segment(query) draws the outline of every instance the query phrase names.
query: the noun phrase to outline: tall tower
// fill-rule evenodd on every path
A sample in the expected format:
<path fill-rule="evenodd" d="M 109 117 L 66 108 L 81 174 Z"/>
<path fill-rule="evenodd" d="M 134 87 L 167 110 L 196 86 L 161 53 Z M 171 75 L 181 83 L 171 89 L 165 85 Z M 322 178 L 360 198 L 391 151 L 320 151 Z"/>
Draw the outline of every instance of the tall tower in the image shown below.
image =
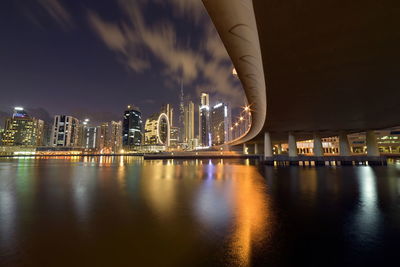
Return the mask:
<path fill-rule="evenodd" d="M 161 109 L 161 113 L 165 113 L 167 116 L 169 120 L 169 123 L 172 128 L 173 124 L 173 110 L 174 110 L 171 104 L 166 104 L 164 105 L 163 105 Z"/>
<path fill-rule="evenodd" d="M 225 103 L 220 102 L 213 106 L 211 110 L 211 127 L 212 145 L 221 145 L 230 141 L 231 137 L 230 133 L 231 123 L 231 110 L 229 105 Z"/>
<path fill-rule="evenodd" d="M 182 140 L 186 143 L 189 143 L 193 138 L 194 140 L 194 103 L 191 101 L 189 101 L 185 104 L 184 109 L 184 140 Z"/>
<path fill-rule="evenodd" d="M 129 105 L 124 113 L 123 128 L 122 139 L 124 148 L 129 149 L 134 149 L 142 144 L 142 134 L 143 124 L 140 110 L 136 107 Z"/>
<path fill-rule="evenodd" d="M 79 120 L 71 116 L 62 115 L 58 115 L 54 117 L 54 121 L 52 131 L 51 142 L 51 146 L 74 147 L 78 146 L 79 142 L 79 127 L 80 123 Z"/>
<path fill-rule="evenodd" d="M 210 121 L 210 113 L 209 98 L 209 94 L 203 93 L 201 95 L 201 99 L 199 109 L 199 141 L 202 146 L 205 147 L 211 146 L 211 142 Z"/>
<path fill-rule="evenodd" d="M 43 146 L 44 126 L 44 121 L 31 117 L 26 113 L 22 107 L 17 107 L 14 109 L 14 113 L 11 118 L 7 118 L 2 141 L 4 146 Z"/>
<path fill-rule="evenodd" d="M 180 134 L 181 136 L 179 137 L 180 141 L 183 141 L 184 139 L 184 100 L 183 83 L 183 78 L 181 82 L 180 97 L 179 114 L 179 123 L 178 127 L 181 129 Z"/>

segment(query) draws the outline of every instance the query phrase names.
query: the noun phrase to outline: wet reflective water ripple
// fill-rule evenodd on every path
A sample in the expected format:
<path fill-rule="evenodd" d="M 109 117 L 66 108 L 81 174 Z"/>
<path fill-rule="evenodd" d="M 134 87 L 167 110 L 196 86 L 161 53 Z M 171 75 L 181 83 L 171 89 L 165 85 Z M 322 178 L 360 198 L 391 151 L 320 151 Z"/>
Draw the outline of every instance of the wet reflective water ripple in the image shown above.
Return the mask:
<path fill-rule="evenodd" d="M 400 237 L 400 165 L 384 167 L 331 167 L 313 168 L 291 167 L 282 168 L 266 167 L 247 161 L 200 160 L 186 161 L 144 161 L 140 158 L 130 157 L 120 157 L 31 159 L 0 159 L 0 266 L 278 266 L 305 265 L 309 266 L 382 265 L 396 259 L 397 248 Z"/>

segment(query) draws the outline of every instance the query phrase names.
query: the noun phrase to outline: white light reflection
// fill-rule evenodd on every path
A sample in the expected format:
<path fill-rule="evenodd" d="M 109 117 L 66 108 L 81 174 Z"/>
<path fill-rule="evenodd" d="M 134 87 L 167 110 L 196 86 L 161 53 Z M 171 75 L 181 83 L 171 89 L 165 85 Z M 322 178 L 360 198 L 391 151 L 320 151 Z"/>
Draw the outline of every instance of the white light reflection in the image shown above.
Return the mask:
<path fill-rule="evenodd" d="M 6 187 L 6 190 L 0 192 L 0 246 L 6 245 L 4 246 L 9 247 L 11 246 L 14 240 L 13 236 L 14 236 L 15 223 L 16 219 L 16 202 L 15 197 Z"/>
<path fill-rule="evenodd" d="M 353 223 L 351 227 L 353 228 L 351 232 L 355 234 L 355 242 L 361 243 L 361 245 L 373 241 L 377 237 L 380 223 L 381 220 L 380 215 L 380 211 L 377 204 L 377 198 L 376 177 L 372 168 L 367 166 L 359 168 L 360 174 L 358 177 L 359 187 L 359 198 L 358 209 Z"/>

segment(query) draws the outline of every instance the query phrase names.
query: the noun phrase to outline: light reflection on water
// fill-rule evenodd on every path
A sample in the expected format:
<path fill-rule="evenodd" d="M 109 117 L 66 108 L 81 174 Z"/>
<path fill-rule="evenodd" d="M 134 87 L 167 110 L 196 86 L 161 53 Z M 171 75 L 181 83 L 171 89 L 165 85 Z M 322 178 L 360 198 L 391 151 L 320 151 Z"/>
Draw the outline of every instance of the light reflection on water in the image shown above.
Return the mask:
<path fill-rule="evenodd" d="M 323 265 L 341 265 L 351 263 L 370 262 L 385 257 L 390 258 L 393 244 L 385 236 L 400 237 L 399 170 L 395 165 L 381 168 L 361 167 L 330 167 L 324 168 L 304 167 L 262 167 L 249 160 L 144 160 L 138 157 L 75 157 L 52 159 L 9 159 L 0 161 L 0 266 L 32 264 L 39 266 L 78 266 L 91 265 L 126 266 L 126 261 L 142 266 L 282 266 L 305 263 L 319 265 L 333 253 L 336 257 Z M 303 256 L 311 249 L 317 255 L 309 258 Z"/>

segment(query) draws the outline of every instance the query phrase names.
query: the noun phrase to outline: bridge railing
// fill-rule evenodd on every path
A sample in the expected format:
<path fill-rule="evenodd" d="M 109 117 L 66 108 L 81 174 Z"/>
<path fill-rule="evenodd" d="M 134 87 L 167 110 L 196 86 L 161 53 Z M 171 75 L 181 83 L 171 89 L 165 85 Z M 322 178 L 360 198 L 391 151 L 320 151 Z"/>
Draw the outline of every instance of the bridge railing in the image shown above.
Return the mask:
<path fill-rule="evenodd" d="M 230 133 L 231 139 L 227 144 L 233 143 L 239 140 L 245 136 L 247 135 L 247 134 L 250 130 L 252 122 L 252 116 L 250 106 L 245 106 L 241 111 L 238 117 L 234 120 L 232 121 L 232 125 L 230 129 Z"/>

